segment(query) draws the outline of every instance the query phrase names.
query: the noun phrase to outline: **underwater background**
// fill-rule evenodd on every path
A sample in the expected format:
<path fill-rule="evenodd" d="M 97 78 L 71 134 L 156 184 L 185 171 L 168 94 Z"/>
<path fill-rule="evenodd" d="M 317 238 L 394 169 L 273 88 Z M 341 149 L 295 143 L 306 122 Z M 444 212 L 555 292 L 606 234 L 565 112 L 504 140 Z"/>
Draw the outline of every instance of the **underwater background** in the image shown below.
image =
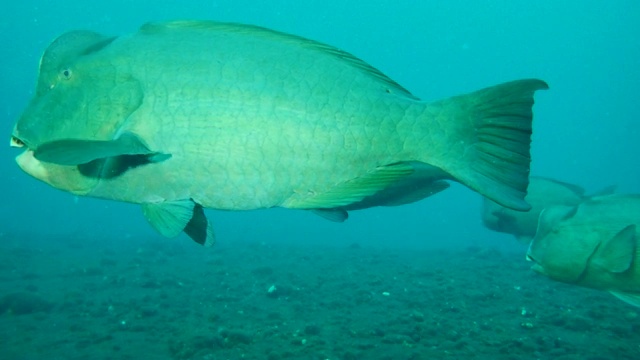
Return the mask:
<path fill-rule="evenodd" d="M 144 22 L 178 19 L 205 19 L 254 24 L 328 43 L 345 50 L 373 65 L 423 100 L 436 100 L 520 78 L 541 78 L 551 87 L 535 94 L 531 173 L 577 184 L 593 192 L 614 184 L 618 193 L 640 193 L 640 97 L 640 3 L 633 1 L 360 1 L 138 1 L 55 2 L 26 0 L 6 2 L 0 15 L 0 100 L 0 134 L 5 134 L 7 147 L 0 147 L 0 182 L 3 198 L 0 208 L 0 359 L 425 359 L 429 358 L 524 359 L 640 359 L 640 310 L 604 293 L 557 283 L 532 273 L 525 259 L 526 246 L 481 226 L 481 196 L 458 184 L 424 201 L 399 207 L 355 211 L 345 223 L 333 223 L 303 211 L 275 209 L 245 212 L 206 211 L 215 226 L 218 242 L 213 248 L 202 248 L 184 236 L 167 240 L 153 231 L 136 205 L 73 196 L 54 189 L 22 172 L 13 160 L 19 152 L 8 146 L 12 127 L 34 92 L 39 58 L 52 39 L 69 30 L 85 29 L 111 35 L 132 33 Z"/>

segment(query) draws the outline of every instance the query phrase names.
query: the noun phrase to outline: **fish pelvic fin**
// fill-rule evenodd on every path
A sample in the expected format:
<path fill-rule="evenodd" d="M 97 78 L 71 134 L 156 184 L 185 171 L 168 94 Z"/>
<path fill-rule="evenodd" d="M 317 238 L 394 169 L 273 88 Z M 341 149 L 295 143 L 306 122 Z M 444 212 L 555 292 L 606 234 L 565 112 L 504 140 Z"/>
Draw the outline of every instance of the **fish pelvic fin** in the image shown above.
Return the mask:
<path fill-rule="evenodd" d="M 143 215 L 156 230 L 165 237 L 175 237 L 183 231 L 196 242 L 207 247 L 212 246 L 215 242 L 215 236 L 210 221 L 206 218 L 203 207 L 190 199 L 172 201 L 155 203 L 148 203 L 142 204 Z"/>
<path fill-rule="evenodd" d="M 534 103 L 533 95 L 538 90 L 548 89 L 548 85 L 544 81 L 533 79 L 526 79 L 506 83 L 487 88 L 468 94 L 439 101 L 426 105 L 426 114 L 433 117 L 445 139 L 434 139 L 443 146 L 434 157 L 424 161 L 440 168 L 465 185 L 497 203 L 508 208 L 521 211 L 530 210 L 530 205 L 524 200 L 529 182 L 530 162 L 530 148 L 532 129 L 532 107 Z"/>

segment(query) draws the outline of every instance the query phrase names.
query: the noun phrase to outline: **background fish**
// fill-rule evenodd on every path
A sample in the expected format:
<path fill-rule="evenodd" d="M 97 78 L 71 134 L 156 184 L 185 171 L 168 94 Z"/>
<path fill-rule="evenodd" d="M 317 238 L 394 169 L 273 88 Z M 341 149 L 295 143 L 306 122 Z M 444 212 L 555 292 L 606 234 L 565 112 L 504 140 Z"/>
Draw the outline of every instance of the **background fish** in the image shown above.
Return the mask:
<path fill-rule="evenodd" d="M 528 260 L 535 262 L 531 269 L 558 281 L 608 291 L 622 300 L 636 306 L 640 306 L 640 220 L 640 195 L 609 195 L 590 199 L 574 207 L 564 206 L 552 206 L 545 209 L 541 214 L 537 233 L 530 245 L 527 255 Z"/>
<path fill-rule="evenodd" d="M 536 233 L 539 216 L 544 208 L 555 205 L 574 206 L 589 198 L 582 187 L 550 178 L 531 176 L 525 199 L 532 207 L 527 211 L 517 211 L 504 207 L 485 197 L 483 202 L 482 219 L 484 225 L 488 228 L 495 231 L 513 234 L 518 240 L 524 243 L 529 243 Z M 615 190 L 615 186 L 610 186 L 591 196 L 598 196 L 612 194 Z"/>
<path fill-rule="evenodd" d="M 385 75 L 350 54 L 323 44 L 253 26 L 210 22 L 182 21 L 144 25 L 138 33 L 114 38 L 87 31 L 75 31 L 62 35 L 51 44 L 42 57 L 36 94 L 13 130 L 12 145 L 27 148 L 16 160 L 23 170 L 55 187 L 75 194 L 142 204 L 145 217 L 164 236 L 177 236 L 182 230 L 199 243 L 210 245 L 215 241 L 211 225 L 202 208 L 241 210 L 276 207 L 314 210 L 341 221 L 347 210 L 414 201 L 446 188 L 442 180 L 457 180 L 504 206 L 522 211 L 530 208 L 523 199 L 528 181 L 533 92 L 548 86 L 540 80 L 519 80 L 433 103 L 422 102 Z"/>

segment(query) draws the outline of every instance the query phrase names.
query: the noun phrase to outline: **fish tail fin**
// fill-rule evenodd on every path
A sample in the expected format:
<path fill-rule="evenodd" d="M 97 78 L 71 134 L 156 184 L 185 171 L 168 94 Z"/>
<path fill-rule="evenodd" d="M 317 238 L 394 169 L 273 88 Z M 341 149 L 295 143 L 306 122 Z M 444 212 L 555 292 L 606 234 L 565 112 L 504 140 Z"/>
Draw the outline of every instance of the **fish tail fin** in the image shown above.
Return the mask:
<path fill-rule="evenodd" d="M 436 153 L 435 159 L 430 158 L 428 162 L 447 172 L 458 181 L 503 206 L 516 210 L 527 211 L 531 206 L 524 201 L 529 181 L 530 159 L 530 148 L 532 128 L 532 107 L 534 103 L 533 96 L 535 91 L 549 88 L 542 80 L 526 79 L 506 83 L 483 89 L 472 93 L 443 100 L 427 105 L 426 114 L 432 116 L 447 140 L 438 142 L 447 145 Z"/>

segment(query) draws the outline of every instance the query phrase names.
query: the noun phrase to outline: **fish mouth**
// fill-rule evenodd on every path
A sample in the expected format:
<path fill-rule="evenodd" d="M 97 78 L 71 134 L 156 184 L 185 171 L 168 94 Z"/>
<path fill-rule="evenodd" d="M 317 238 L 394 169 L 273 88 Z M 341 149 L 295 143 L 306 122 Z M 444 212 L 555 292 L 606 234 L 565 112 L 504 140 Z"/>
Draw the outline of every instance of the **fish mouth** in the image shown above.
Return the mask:
<path fill-rule="evenodd" d="M 526 255 L 526 260 L 534 263 L 531 267 L 532 270 L 538 273 L 543 274 L 545 273 L 543 267 L 538 260 L 537 260 L 528 252 Z"/>
<path fill-rule="evenodd" d="M 526 255 L 526 260 L 528 261 L 537 263 L 537 262 L 528 252 Z"/>
<path fill-rule="evenodd" d="M 15 159 L 20 168 L 27 173 L 35 177 L 44 181 L 47 177 L 47 172 L 40 162 L 34 157 L 34 151 L 21 139 L 15 135 L 12 135 L 10 141 L 10 147 L 24 149 Z"/>

